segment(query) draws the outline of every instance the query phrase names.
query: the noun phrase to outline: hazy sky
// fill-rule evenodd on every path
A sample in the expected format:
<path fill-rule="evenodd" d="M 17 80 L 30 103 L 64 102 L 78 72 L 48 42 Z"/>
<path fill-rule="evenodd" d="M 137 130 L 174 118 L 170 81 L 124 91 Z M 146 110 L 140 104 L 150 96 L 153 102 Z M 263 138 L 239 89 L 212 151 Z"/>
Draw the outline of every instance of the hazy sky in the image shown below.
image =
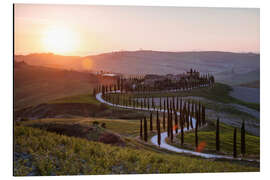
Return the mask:
<path fill-rule="evenodd" d="M 224 8 L 192 8 L 170 7 L 119 6 L 101 6 L 79 5 L 43 5 L 15 4 L 15 54 L 22 54 L 35 53 L 52 51 L 54 53 L 69 55 L 84 55 L 122 50 L 136 50 L 140 49 L 149 50 L 172 51 L 211 50 L 241 52 L 259 52 L 260 13 L 258 9 Z M 65 51 L 60 50 L 65 46 Z"/>

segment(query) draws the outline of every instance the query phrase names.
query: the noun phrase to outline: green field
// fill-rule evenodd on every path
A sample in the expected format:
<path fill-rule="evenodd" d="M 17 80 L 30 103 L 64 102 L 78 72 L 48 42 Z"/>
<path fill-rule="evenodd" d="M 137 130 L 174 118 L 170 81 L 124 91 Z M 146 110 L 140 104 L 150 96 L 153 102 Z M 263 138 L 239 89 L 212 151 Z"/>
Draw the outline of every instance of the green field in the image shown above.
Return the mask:
<path fill-rule="evenodd" d="M 210 122 L 206 128 L 201 129 L 198 131 L 198 135 L 199 143 L 201 142 L 205 142 L 206 144 L 205 148 L 204 148 L 203 152 L 218 154 L 222 154 L 231 155 L 233 154 L 233 134 L 234 128 L 230 126 L 220 123 L 220 152 L 216 152 L 216 135 L 215 128 L 216 128 L 215 124 Z M 245 157 L 254 158 L 259 158 L 260 156 L 260 137 L 254 136 L 250 134 L 246 133 L 246 152 Z M 192 131 L 184 134 L 184 143 L 183 147 L 187 149 L 195 150 L 195 135 L 194 131 Z M 237 150 L 239 156 L 240 155 L 241 141 L 240 130 L 238 127 L 237 132 Z M 181 144 L 181 136 L 180 134 L 176 136 L 176 141 L 171 145 L 179 146 L 177 147 L 182 147 Z"/>

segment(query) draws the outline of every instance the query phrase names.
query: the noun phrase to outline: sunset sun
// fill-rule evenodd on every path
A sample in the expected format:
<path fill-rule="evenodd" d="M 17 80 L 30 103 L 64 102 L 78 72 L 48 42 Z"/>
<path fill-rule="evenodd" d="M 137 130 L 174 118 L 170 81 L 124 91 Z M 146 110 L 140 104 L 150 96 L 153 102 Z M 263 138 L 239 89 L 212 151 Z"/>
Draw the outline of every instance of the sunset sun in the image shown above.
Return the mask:
<path fill-rule="evenodd" d="M 51 28 L 45 31 L 44 34 L 42 41 L 43 41 L 44 48 L 49 52 L 64 54 L 66 54 L 75 51 L 76 47 L 77 49 L 78 40 L 75 33 L 71 30 L 66 28 L 62 28 L 56 27 L 55 28 Z"/>

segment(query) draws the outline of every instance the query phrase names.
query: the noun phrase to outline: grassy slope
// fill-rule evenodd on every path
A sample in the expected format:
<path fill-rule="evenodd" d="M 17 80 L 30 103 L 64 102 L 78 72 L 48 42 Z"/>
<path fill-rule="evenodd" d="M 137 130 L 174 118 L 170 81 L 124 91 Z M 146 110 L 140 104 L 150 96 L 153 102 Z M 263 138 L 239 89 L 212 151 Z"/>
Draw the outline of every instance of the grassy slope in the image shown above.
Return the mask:
<path fill-rule="evenodd" d="M 86 126 L 91 126 L 95 120 L 101 124 L 104 123 L 106 124 L 106 129 L 117 133 L 124 136 L 138 136 L 139 134 L 139 121 L 137 120 L 125 120 L 115 119 L 95 118 L 72 118 L 68 119 L 64 118 L 50 118 L 46 119 L 32 120 L 21 123 L 22 125 L 29 126 L 37 124 L 43 125 L 50 124 L 80 124 Z"/>
<path fill-rule="evenodd" d="M 232 89 L 229 85 L 224 84 L 220 83 L 216 83 L 214 87 L 215 88 L 205 88 L 205 87 L 194 89 L 188 92 L 167 93 L 166 92 L 162 93 L 155 93 L 151 94 L 151 97 L 170 96 L 184 96 L 182 97 L 189 96 L 195 96 L 207 98 L 207 99 L 223 103 L 232 103 L 242 105 L 259 111 L 260 109 L 260 105 L 256 103 L 250 103 L 239 100 L 229 95 L 229 94 Z M 138 94 L 138 95 L 134 97 L 140 97 L 140 94 Z"/>
<path fill-rule="evenodd" d="M 199 143 L 201 142 L 205 142 L 206 144 L 205 148 L 204 148 L 203 152 L 216 153 L 215 148 L 216 150 L 216 143 L 215 139 L 216 135 L 215 128 L 215 124 L 211 123 L 206 126 L 208 127 L 198 131 Z M 232 155 L 233 145 L 233 132 L 234 128 L 230 126 L 220 123 L 220 153 L 225 154 Z M 246 156 L 249 157 L 254 158 L 259 158 L 260 156 L 260 137 L 255 136 L 248 134 L 246 134 Z M 184 140 L 185 144 L 184 145 L 185 148 L 194 150 L 195 146 L 195 136 L 194 132 L 187 132 L 184 136 Z M 240 129 L 237 129 L 237 151 L 239 155 L 240 153 L 241 144 L 240 137 Z M 181 135 L 177 135 L 177 140 L 175 145 L 181 147 L 180 142 Z"/>
<path fill-rule="evenodd" d="M 97 101 L 95 97 L 91 94 L 81 94 L 79 95 L 71 96 L 60 98 L 50 101 L 48 102 L 52 104 L 61 103 L 59 104 L 64 103 L 84 103 L 97 105 L 102 104 L 98 101 Z"/>
<path fill-rule="evenodd" d="M 15 129 L 15 151 L 17 155 L 16 161 L 14 163 L 14 175 L 55 175 L 90 174 L 108 174 L 131 173 L 160 173 L 193 172 L 205 172 L 258 171 L 260 170 L 258 168 L 243 166 L 245 165 L 238 165 L 227 162 L 217 162 L 209 160 L 178 156 L 176 155 L 168 155 L 155 153 L 144 150 L 135 150 L 128 148 L 122 148 L 89 141 L 82 139 L 64 136 L 28 127 L 21 127 L 17 126 Z"/>
<path fill-rule="evenodd" d="M 90 92 L 92 87 L 96 85 L 97 81 L 96 77 L 90 74 L 86 73 L 56 69 L 42 67 L 38 67 L 26 65 L 14 69 L 14 85 L 15 109 L 17 110 L 28 106 L 35 105 L 49 101 L 57 98 Z"/>

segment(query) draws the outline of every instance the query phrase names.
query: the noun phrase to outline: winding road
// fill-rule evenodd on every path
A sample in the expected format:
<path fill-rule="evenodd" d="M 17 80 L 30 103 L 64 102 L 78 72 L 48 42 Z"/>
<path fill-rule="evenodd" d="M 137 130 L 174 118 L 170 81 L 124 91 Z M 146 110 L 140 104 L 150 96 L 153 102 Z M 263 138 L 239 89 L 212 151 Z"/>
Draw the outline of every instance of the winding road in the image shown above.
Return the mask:
<path fill-rule="evenodd" d="M 251 159 L 239 158 L 235 158 L 231 156 L 220 155 L 214 154 L 210 154 L 193 151 L 184 149 L 170 145 L 166 142 L 167 134 L 167 132 L 163 132 L 162 134 L 161 132 L 161 145 L 159 146 L 157 140 L 158 136 L 156 135 L 151 138 L 151 143 L 159 147 L 167 150 L 179 153 L 184 153 L 205 158 L 224 159 L 237 160 L 254 161 L 259 162 L 259 160 Z M 159 109 L 135 107 L 119 105 L 113 104 L 104 100 L 102 97 L 102 93 L 97 93 L 96 95 L 96 99 L 102 103 L 112 106 L 122 108 L 129 109 L 133 109 L 147 111 L 152 111 L 167 112 L 167 110 Z M 196 120 L 197 119 L 193 118 L 192 119 L 193 124 L 196 124 Z M 113 91 L 113 93 L 120 93 L 120 91 Z M 188 131 L 187 128 L 184 128 L 184 132 L 187 131 Z M 179 111 L 178 113 L 177 111 L 177 115 L 180 115 Z M 175 134 L 175 132 L 172 133 Z"/>

